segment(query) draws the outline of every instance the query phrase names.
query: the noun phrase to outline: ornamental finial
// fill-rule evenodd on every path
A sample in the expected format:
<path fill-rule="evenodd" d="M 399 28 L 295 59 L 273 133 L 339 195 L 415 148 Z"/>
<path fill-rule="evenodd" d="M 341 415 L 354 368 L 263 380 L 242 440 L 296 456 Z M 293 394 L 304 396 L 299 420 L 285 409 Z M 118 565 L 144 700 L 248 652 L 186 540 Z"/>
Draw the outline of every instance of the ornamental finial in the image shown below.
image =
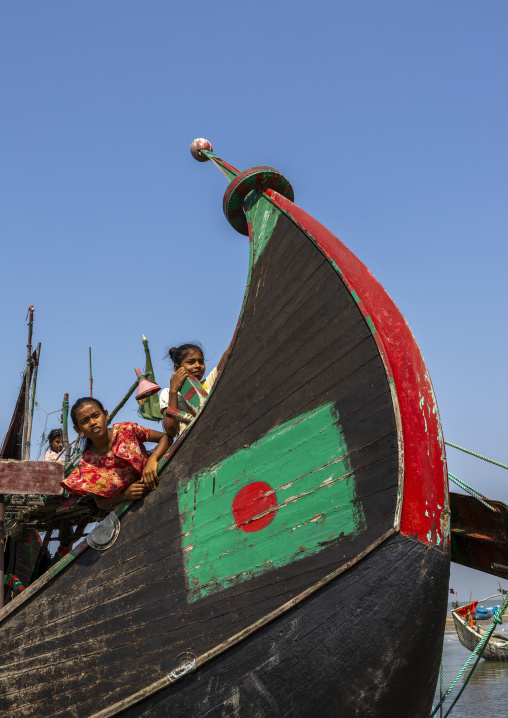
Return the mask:
<path fill-rule="evenodd" d="M 203 162 L 208 161 L 209 158 L 200 151 L 204 149 L 214 152 L 211 144 L 208 140 L 201 138 L 197 138 L 191 143 L 190 148 L 191 153 L 194 158 L 198 161 Z"/>

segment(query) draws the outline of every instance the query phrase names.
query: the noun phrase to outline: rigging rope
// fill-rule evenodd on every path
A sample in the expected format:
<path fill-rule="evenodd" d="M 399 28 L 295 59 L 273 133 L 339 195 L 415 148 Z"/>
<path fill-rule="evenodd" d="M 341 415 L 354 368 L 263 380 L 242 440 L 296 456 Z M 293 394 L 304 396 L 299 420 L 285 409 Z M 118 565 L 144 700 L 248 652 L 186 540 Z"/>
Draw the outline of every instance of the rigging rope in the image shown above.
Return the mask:
<path fill-rule="evenodd" d="M 501 463 L 482 455 L 455 444 L 447 441 L 443 442 L 447 445 L 462 451 L 476 457 L 493 464 L 505 469 L 508 469 L 508 465 Z"/>
<path fill-rule="evenodd" d="M 38 448 L 37 455 L 37 459 L 38 461 L 42 453 L 47 440 L 46 432 L 48 420 L 51 415 L 62 411 L 58 409 L 51 412 L 47 412 L 36 400 L 35 405 L 37 412 L 37 419 L 38 419 L 41 432 L 41 437 Z M 43 428 L 40 415 L 40 411 L 47 415 L 45 421 Z"/>
<path fill-rule="evenodd" d="M 492 511 L 498 513 L 499 509 L 496 507 L 494 507 L 488 503 L 489 500 L 485 496 L 450 472 L 448 472 L 448 476 L 451 481 L 475 498 Z"/>
<path fill-rule="evenodd" d="M 444 678 L 444 664 L 443 657 L 442 655 L 440 666 L 440 702 L 443 701 Z M 441 703 L 440 712 L 440 718 L 443 718 L 443 710 L 442 705 Z"/>

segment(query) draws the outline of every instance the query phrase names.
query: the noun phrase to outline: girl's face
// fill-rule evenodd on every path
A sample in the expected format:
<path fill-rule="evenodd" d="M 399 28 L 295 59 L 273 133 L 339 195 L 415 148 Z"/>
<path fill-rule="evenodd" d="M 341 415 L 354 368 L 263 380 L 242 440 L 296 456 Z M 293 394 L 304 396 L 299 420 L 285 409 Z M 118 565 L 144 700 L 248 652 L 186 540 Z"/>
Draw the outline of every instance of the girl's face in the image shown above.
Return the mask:
<path fill-rule="evenodd" d="M 50 442 L 50 446 L 52 451 L 59 453 L 62 451 L 63 446 L 62 441 L 62 436 L 58 436 Z"/>
<path fill-rule="evenodd" d="M 108 427 L 107 423 L 108 417 L 108 412 L 103 412 L 98 405 L 93 402 L 88 402 L 81 405 L 76 411 L 76 424 L 73 429 L 78 433 L 82 433 L 94 443 L 108 436 Z"/>
<path fill-rule="evenodd" d="M 179 365 L 173 365 L 176 371 L 180 366 L 187 370 L 189 374 L 199 381 L 200 381 L 204 375 L 206 366 L 202 352 L 198 350 L 190 350 L 185 356 Z"/>

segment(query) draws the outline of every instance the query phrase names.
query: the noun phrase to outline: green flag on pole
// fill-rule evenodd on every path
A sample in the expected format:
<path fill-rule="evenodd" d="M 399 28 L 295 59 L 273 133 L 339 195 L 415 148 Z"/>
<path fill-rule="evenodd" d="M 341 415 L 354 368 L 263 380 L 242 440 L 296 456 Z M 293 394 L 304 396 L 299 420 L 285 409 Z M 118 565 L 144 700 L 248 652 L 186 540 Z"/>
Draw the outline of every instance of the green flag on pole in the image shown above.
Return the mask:
<path fill-rule="evenodd" d="M 160 410 L 158 393 L 153 395 L 139 401 L 138 402 L 138 413 L 143 419 L 151 421 L 159 421 L 162 419 Z M 145 371 L 148 381 L 155 382 L 155 380 L 147 338 L 144 334 L 142 338 L 145 354 Z"/>

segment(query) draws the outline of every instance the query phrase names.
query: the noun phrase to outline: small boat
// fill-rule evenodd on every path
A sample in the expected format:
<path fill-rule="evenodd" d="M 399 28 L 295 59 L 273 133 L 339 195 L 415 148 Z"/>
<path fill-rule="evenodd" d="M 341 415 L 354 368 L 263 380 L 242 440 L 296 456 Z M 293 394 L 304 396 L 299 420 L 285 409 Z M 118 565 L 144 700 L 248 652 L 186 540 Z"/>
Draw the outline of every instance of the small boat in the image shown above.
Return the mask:
<path fill-rule="evenodd" d="M 504 597 L 500 594 L 496 594 L 487 598 L 480 602 L 474 602 L 457 609 L 452 610 L 452 614 L 456 631 L 460 642 L 468 651 L 473 651 L 487 632 L 488 628 L 479 625 L 473 621 L 474 616 L 477 611 L 477 604 L 494 598 L 501 597 L 501 603 Z M 483 652 L 482 657 L 487 660 L 498 661 L 508 661 L 508 637 L 504 636 L 494 631 Z"/>
<path fill-rule="evenodd" d="M 229 179 L 222 206 L 229 223 L 250 241 L 250 264 L 244 303 L 229 354 L 197 418 L 184 430 L 166 456 L 158 490 L 110 514 L 90 535 L 0 611 L 0 714 L 9 718 L 139 716 L 158 718 L 239 716 L 429 718 L 439 668 L 447 606 L 450 553 L 450 519 L 446 457 L 438 410 L 429 374 L 413 335 L 397 307 L 371 273 L 333 234 L 294 203 L 292 186 L 278 171 L 262 166 L 241 172 L 215 154 L 209 143 L 201 139 L 191 144 L 194 158 L 213 162 Z"/>

